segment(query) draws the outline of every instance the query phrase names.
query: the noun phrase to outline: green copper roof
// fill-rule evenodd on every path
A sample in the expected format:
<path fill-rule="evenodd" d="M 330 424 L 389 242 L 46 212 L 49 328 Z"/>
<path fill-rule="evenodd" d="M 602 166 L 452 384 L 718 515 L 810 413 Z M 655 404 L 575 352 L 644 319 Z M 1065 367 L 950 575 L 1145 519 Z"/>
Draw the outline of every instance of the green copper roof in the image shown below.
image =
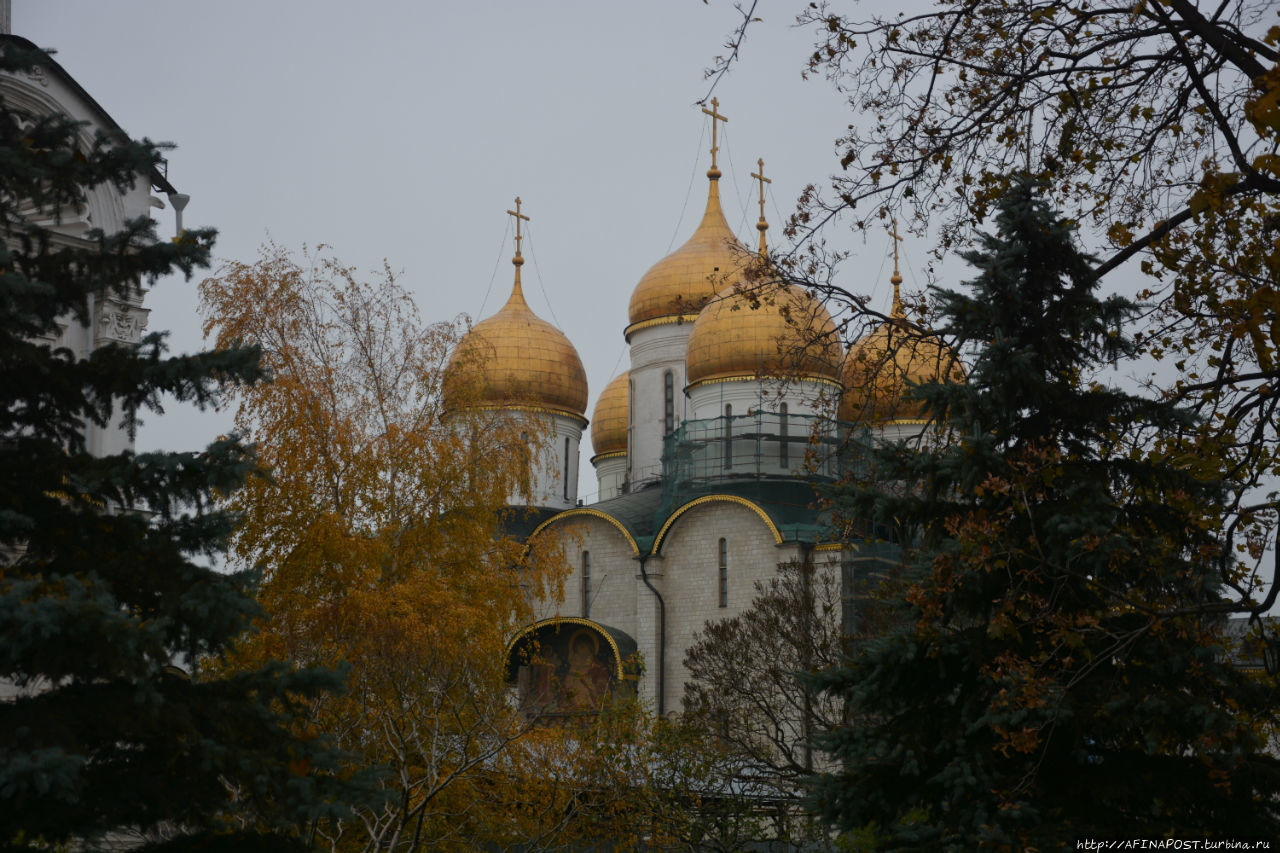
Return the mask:
<path fill-rule="evenodd" d="M 647 555 L 654 550 L 655 542 L 670 520 L 691 503 L 718 496 L 741 502 L 748 502 L 767 516 L 781 541 L 815 544 L 833 539 L 828 513 L 815 508 L 817 498 L 810 483 L 799 479 L 765 479 L 745 477 L 740 480 L 722 479 L 699 485 L 686 484 L 680 489 L 665 489 L 659 484 L 588 506 L 540 517 L 539 524 L 558 515 L 590 514 L 607 516 L 624 528 L 633 540 L 640 555 Z M 538 526 L 534 524 L 527 527 L 529 533 Z"/>

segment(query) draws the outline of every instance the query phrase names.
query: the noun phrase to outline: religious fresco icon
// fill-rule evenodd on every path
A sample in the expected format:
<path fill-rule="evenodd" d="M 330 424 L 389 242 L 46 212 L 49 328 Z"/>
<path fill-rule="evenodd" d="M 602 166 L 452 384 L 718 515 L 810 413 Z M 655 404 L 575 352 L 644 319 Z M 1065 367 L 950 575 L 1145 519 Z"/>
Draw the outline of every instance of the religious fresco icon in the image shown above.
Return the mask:
<path fill-rule="evenodd" d="M 563 692 L 563 702 L 574 708 L 582 709 L 597 708 L 607 694 L 610 680 L 609 667 L 601 660 L 599 635 L 595 632 L 584 628 L 574 633 L 569 643 L 569 657 Z"/>
<path fill-rule="evenodd" d="M 533 716 L 547 718 L 579 716 L 596 713 L 622 689 L 629 695 L 634 695 L 634 674 L 630 674 L 636 657 L 634 641 L 623 632 L 582 619 L 563 618 L 546 620 L 525 630 L 510 643 L 508 650 L 508 681 L 516 688 L 522 710 Z"/>

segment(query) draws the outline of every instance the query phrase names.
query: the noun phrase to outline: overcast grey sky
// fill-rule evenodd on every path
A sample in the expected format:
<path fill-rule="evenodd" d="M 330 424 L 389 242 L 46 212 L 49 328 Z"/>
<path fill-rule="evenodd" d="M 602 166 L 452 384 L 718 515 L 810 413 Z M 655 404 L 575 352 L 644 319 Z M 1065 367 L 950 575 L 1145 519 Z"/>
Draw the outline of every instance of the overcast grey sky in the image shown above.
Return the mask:
<path fill-rule="evenodd" d="M 532 221 L 525 280 L 530 306 L 569 335 L 587 368 L 592 400 L 627 362 L 622 334 L 630 293 L 646 270 L 687 238 L 701 215 L 709 162 L 706 120 L 696 104 L 709 87 L 703 75 L 740 19 L 728 0 L 497 2 L 335 2 L 331 0 L 224 0 L 215 4 L 156 0 L 13 0 L 13 31 L 56 51 L 58 60 L 130 134 L 178 144 L 170 158 L 169 179 L 192 198 L 184 221 L 219 228 L 218 256 L 250 262 L 267 236 L 290 249 L 327 242 L 346 263 L 368 270 L 388 261 L 415 296 L 424 319 L 484 318 L 500 307 L 510 289 L 513 246 L 506 211 L 519 194 Z M 751 173 L 762 156 L 773 182 L 767 210 L 776 240 L 800 190 L 835 169 L 832 141 L 852 119 L 826 82 L 800 79 L 812 38 L 791 26 L 792 5 L 763 1 L 739 62 L 715 90 L 728 121 L 721 154 L 723 199 L 730 225 L 753 246 L 757 211 Z M 175 280 L 159 286 L 148 299 L 152 329 L 169 329 L 177 352 L 201 347 L 194 285 Z M 163 418 L 151 417 L 139 435 L 139 448 L 197 448 L 228 426 L 230 419 L 171 409 Z M 845 287 L 887 301 L 890 240 L 873 233 L 846 271 Z M 908 244 L 904 273 L 913 288 L 927 248 Z M 590 499 L 596 490 L 585 443 L 581 494 Z"/>

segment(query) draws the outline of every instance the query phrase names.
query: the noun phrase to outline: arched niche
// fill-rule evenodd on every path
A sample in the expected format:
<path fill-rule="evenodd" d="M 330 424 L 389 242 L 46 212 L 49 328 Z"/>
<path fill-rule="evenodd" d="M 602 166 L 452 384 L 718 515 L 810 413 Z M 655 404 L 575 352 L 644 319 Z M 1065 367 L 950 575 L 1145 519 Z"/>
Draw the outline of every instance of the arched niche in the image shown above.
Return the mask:
<path fill-rule="evenodd" d="M 552 617 L 527 626 L 509 642 L 506 655 L 507 682 L 518 692 L 521 707 L 528 715 L 550 719 L 596 714 L 607 703 L 635 695 L 640 668 L 635 640 L 623 631 L 586 619 L 571 617 Z"/>

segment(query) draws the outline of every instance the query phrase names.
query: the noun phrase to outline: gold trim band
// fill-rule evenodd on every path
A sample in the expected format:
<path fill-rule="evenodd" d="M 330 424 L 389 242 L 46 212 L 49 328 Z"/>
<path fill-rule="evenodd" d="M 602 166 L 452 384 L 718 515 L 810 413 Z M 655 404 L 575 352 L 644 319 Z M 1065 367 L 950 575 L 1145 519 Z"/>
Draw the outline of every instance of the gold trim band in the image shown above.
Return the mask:
<path fill-rule="evenodd" d="M 540 620 L 520 631 L 508 644 L 506 652 L 506 658 L 509 665 L 511 656 L 516 645 L 519 641 L 545 627 L 558 626 L 563 624 L 584 626 L 593 629 L 607 641 L 613 652 L 616 666 L 616 677 L 620 681 L 624 678 L 622 656 L 615 640 L 600 624 L 588 619 L 576 617 L 551 617 L 547 619 Z"/>
<path fill-rule="evenodd" d="M 685 504 L 678 509 L 666 520 L 655 539 L 651 552 L 657 554 L 660 549 L 666 534 L 677 519 L 686 512 L 698 506 L 712 502 L 727 502 L 742 505 L 752 510 L 763 520 L 773 536 L 776 544 L 782 544 L 783 538 L 780 532 L 769 516 L 758 504 L 745 498 L 733 495 L 718 494 L 703 496 Z"/>
<path fill-rule="evenodd" d="M 699 314 L 675 314 L 652 318 L 629 325 L 624 331 L 624 338 L 629 344 L 631 335 L 635 332 L 648 328 L 664 325 L 677 325 L 695 322 Z"/>
<path fill-rule="evenodd" d="M 590 422 L 580 414 L 567 409 L 532 405 L 519 403 L 503 404 L 492 403 L 468 406 L 462 407 L 460 411 L 520 411 L 541 414 L 548 414 L 565 416 L 578 422 L 581 428 L 585 429 Z"/>
<path fill-rule="evenodd" d="M 527 538 L 531 539 L 554 523 L 575 516 L 588 516 L 602 519 L 616 527 L 623 535 L 633 550 L 633 555 L 638 556 L 640 552 L 637 543 L 625 526 L 617 519 L 606 513 L 596 509 L 582 507 L 584 508 L 574 508 L 558 513 L 537 526 Z"/>
<path fill-rule="evenodd" d="M 765 379 L 777 380 L 782 382 L 793 381 L 806 381 L 818 384 L 830 386 L 843 391 L 845 387 L 839 382 L 825 377 L 811 376 L 777 376 L 770 374 L 761 374 L 743 373 L 737 374 L 700 379 L 685 386 L 684 390 L 686 393 L 700 386 L 740 381 L 759 381 Z"/>

